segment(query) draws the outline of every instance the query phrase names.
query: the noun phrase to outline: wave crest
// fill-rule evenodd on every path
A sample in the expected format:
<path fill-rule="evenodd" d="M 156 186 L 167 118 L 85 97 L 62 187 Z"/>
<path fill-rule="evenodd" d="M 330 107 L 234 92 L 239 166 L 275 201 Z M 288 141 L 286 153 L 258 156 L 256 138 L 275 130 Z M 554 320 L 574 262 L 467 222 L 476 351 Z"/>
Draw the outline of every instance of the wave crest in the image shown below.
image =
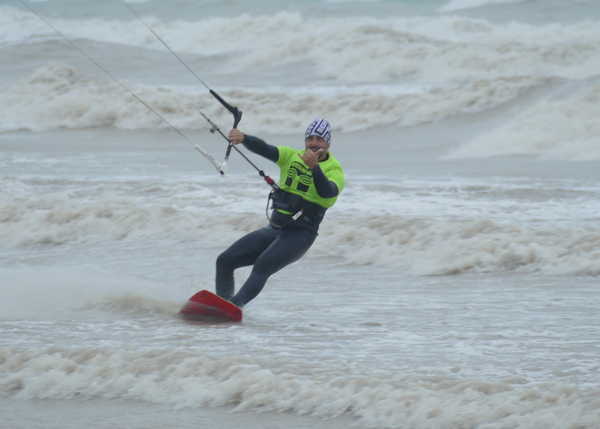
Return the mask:
<path fill-rule="evenodd" d="M 591 428 L 600 417 L 594 403 L 597 392 L 576 389 L 558 383 L 534 386 L 519 378 L 494 382 L 472 379 L 463 380 L 452 376 L 420 377 L 407 377 L 400 374 L 381 374 L 371 377 L 344 374 L 327 378 L 281 371 L 249 358 L 216 358 L 192 352 L 159 350 L 136 351 L 101 349 L 70 349 L 52 348 L 36 351 L 0 348 L 0 370 L 8 375 L 0 381 L 0 394 L 27 399 L 53 399 L 96 398 L 136 400 L 175 405 L 179 407 L 226 406 L 239 410 L 282 412 L 330 418 L 347 415 L 357 418 L 364 427 L 397 427 L 408 422 L 418 427 L 427 426 L 454 428 L 464 427 L 466 418 L 471 425 L 502 425 L 507 423 L 542 422 L 549 428 L 560 428 L 570 425 Z"/>
<path fill-rule="evenodd" d="M 319 111 L 326 111 L 338 131 L 355 131 L 385 125 L 409 126 L 434 121 L 462 113 L 484 111 L 506 102 L 535 87 L 546 84 L 549 80 L 522 76 L 492 80 L 477 80 L 457 87 L 434 88 L 420 92 L 387 91 L 380 88 L 334 88 L 327 90 L 288 91 L 279 88 L 267 89 L 221 91 L 224 97 L 238 106 L 251 106 L 244 119 L 245 127 L 256 132 L 281 133 L 297 133 Z M 115 82 L 89 79 L 68 65 L 53 64 L 38 69 L 28 78 L 8 88 L 0 96 L 0 103 L 9 107 L 0 113 L 3 132 L 19 130 L 43 131 L 66 128 L 73 129 L 108 127 L 123 129 L 156 129 L 168 126 Z M 208 125 L 199 112 L 204 112 L 216 121 L 229 123 L 230 118 L 223 108 L 204 92 L 198 93 L 186 88 L 130 86 L 132 91 L 172 124 L 182 129 L 208 129 Z"/>

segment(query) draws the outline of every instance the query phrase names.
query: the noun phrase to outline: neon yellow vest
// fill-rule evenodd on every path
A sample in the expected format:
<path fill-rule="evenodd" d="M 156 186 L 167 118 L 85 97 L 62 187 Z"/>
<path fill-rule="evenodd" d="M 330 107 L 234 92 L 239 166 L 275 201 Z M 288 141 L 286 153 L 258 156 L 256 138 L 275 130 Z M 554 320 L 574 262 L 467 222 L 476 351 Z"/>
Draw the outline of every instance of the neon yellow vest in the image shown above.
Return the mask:
<path fill-rule="evenodd" d="M 300 156 L 304 153 L 304 149 L 296 149 L 284 146 L 278 146 L 279 157 L 276 164 L 280 167 L 280 175 L 279 186 L 284 191 L 301 196 L 305 200 L 316 204 L 325 208 L 329 208 L 335 204 L 337 197 L 327 198 L 320 197 L 317 192 L 313 179 L 313 172 L 303 161 Z M 328 159 L 324 161 L 318 162 L 320 167 L 327 179 L 334 182 L 337 186 L 339 191 L 338 195 L 342 192 L 345 183 L 343 170 L 339 162 L 329 153 Z"/>

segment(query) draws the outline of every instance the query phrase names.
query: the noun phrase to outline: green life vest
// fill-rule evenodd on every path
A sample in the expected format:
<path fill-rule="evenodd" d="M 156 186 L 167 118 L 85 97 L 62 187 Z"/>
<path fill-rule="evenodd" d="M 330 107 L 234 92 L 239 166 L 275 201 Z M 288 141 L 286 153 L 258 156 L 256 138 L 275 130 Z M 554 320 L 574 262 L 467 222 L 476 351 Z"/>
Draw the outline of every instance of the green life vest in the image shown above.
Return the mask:
<path fill-rule="evenodd" d="M 318 195 L 313 179 L 313 172 L 304 162 L 300 156 L 304 153 L 304 149 L 296 149 L 284 146 L 278 146 L 279 157 L 276 164 L 280 167 L 280 175 L 279 186 L 283 191 L 297 195 L 306 201 L 316 204 L 327 209 L 334 205 L 338 197 L 324 198 Z M 338 160 L 329 152 L 327 160 L 319 162 L 319 166 L 327 179 L 335 183 L 339 191 L 338 195 L 342 192 L 345 183 L 343 170 Z"/>

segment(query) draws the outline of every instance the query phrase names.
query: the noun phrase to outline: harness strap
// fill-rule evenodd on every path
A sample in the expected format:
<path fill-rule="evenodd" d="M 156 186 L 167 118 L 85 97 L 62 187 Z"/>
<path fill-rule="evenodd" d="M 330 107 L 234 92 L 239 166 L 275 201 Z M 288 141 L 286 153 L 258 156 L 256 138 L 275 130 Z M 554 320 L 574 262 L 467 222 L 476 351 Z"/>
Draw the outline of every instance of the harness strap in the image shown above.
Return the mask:
<path fill-rule="evenodd" d="M 297 220 L 297 225 L 307 226 L 316 231 L 325 214 L 327 209 L 317 204 L 307 201 L 300 196 L 278 189 L 270 193 L 269 198 L 272 202 L 272 207 L 273 211 L 269 220 L 272 227 L 278 229 L 282 228 Z"/>

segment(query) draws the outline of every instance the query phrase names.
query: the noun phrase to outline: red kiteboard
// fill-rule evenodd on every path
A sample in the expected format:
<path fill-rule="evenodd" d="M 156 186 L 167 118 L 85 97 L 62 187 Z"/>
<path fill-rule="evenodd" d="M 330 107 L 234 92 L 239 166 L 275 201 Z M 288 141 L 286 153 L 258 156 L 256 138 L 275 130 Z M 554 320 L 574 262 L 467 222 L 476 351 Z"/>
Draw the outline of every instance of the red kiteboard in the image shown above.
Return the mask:
<path fill-rule="evenodd" d="M 202 290 L 191 297 L 185 305 L 180 309 L 180 315 L 187 320 L 215 322 L 241 322 L 242 318 L 242 312 L 241 308 L 207 290 Z"/>

